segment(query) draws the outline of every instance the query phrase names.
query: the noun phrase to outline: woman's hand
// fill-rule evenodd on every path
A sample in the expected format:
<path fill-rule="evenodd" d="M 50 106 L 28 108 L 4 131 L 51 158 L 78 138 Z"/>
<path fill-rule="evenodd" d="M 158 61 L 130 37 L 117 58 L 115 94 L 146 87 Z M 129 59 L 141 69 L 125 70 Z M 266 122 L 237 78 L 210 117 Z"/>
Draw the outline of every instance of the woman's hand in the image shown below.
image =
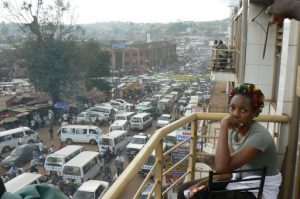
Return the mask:
<path fill-rule="evenodd" d="M 221 129 L 224 128 L 225 128 L 225 130 L 231 129 L 233 130 L 237 130 L 244 125 L 240 122 L 239 118 L 233 115 L 229 115 L 225 117 L 224 117 L 221 122 Z"/>
<path fill-rule="evenodd" d="M 208 186 L 207 182 L 208 183 L 207 179 L 205 179 L 201 181 L 190 187 L 185 191 L 185 195 L 186 199 L 190 199 L 195 193 L 200 191 L 207 187 Z"/>
<path fill-rule="evenodd" d="M 273 24 L 281 24 L 285 18 L 300 20 L 300 16 L 299 11 L 300 13 L 299 7 L 300 2 L 295 0 L 275 0 L 273 4 L 272 5 L 268 7 L 266 12 L 271 15 L 272 15 L 271 18 L 270 22 Z"/>

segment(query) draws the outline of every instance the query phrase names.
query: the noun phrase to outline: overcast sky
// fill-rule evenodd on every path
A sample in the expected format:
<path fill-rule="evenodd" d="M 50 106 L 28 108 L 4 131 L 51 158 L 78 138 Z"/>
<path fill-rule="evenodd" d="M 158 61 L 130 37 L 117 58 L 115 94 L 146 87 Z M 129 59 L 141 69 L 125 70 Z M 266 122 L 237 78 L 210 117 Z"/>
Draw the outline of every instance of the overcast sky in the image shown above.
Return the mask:
<path fill-rule="evenodd" d="M 181 21 L 207 21 L 223 19 L 229 17 L 230 11 L 228 5 L 228 0 L 147 0 L 149 1 L 141 0 L 71 0 L 71 5 L 75 8 L 75 12 L 77 17 L 77 23 L 83 23 L 106 22 L 112 21 L 141 22 L 161 22 L 163 23 Z"/>

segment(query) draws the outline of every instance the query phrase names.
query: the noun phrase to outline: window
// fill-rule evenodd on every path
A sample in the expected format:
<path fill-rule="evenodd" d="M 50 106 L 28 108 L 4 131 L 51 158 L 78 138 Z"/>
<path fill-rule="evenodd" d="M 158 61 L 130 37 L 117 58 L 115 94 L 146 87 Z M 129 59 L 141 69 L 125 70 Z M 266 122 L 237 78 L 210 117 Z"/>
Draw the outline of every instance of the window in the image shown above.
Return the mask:
<path fill-rule="evenodd" d="M 81 134 L 82 135 L 87 134 L 87 129 L 76 129 L 76 134 Z"/>
<path fill-rule="evenodd" d="M 23 132 L 18 132 L 20 133 L 16 133 L 12 134 L 12 138 L 16 138 L 15 139 L 19 138 L 23 138 Z"/>
<path fill-rule="evenodd" d="M 0 142 L 10 141 L 12 139 L 11 135 L 8 135 L 0 137 Z"/>
<path fill-rule="evenodd" d="M 102 192 L 104 191 L 105 187 L 101 185 L 100 185 L 98 189 L 96 190 L 95 194 L 95 198 L 99 198 Z"/>
<path fill-rule="evenodd" d="M 25 134 L 28 136 L 35 134 L 35 132 L 31 130 L 27 130 L 26 132 L 25 130 Z"/>
<path fill-rule="evenodd" d="M 131 122 L 139 123 L 143 121 L 142 120 L 141 118 L 133 117 L 131 120 Z"/>
<path fill-rule="evenodd" d="M 63 171 L 64 174 L 68 175 L 81 176 L 81 172 L 79 167 L 69 166 L 64 166 Z"/>
<path fill-rule="evenodd" d="M 111 139 L 107 138 L 100 138 L 99 143 L 103 145 L 112 145 L 113 144 Z"/>
<path fill-rule="evenodd" d="M 73 128 L 63 128 L 61 132 L 63 133 L 74 134 L 75 134 L 75 129 Z"/>
<path fill-rule="evenodd" d="M 85 174 L 90 170 L 92 166 L 88 163 L 89 164 L 86 164 L 83 168 L 83 174 Z"/>
<path fill-rule="evenodd" d="M 96 130 L 92 129 L 90 129 L 89 132 L 89 134 L 97 134 L 95 135 L 99 134 Z"/>
<path fill-rule="evenodd" d="M 123 130 L 122 126 L 111 126 L 111 131 L 118 130 Z"/>

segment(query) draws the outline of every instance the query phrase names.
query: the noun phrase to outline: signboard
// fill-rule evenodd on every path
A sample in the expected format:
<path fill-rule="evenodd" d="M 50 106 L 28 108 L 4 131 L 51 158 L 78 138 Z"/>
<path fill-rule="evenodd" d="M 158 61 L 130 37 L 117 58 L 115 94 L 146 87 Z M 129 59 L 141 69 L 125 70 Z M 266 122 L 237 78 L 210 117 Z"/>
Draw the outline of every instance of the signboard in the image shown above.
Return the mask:
<path fill-rule="evenodd" d="M 177 133 L 176 134 L 177 140 L 184 140 L 188 139 L 191 135 L 191 132 L 188 130 L 179 130 L 175 132 Z"/>
<path fill-rule="evenodd" d="M 175 164 L 181 160 L 186 156 L 189 154 L 189 148 L 184 148 L 180 147 L 178 148 L 171 153 L 171 163 L 174 164 Z M 181 164 L 182 165 L 187 167 L 188 165 L 188 159 Z"/>

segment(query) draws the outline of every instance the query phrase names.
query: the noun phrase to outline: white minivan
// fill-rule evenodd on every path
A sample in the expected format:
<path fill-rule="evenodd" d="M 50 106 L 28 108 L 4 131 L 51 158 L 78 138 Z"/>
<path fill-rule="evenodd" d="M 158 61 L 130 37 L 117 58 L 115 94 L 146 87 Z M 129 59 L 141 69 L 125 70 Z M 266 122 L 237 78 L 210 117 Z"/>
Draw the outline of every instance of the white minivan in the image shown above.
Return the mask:
<path fill-rule="evenodd" d="M 69 145 L 51 154 L 49 154 L 46 158 L 44 166 L 45 170 L 50 171 L 48 172 L 53 171 L 59 172 L 61 173 L 63 169 L 63 165 L 80 153 L 83 151 L 84 151 L 84 147 L 79 145 Z"/>
<path fill-rule="evenodd" d="M 109 187 L 109 183 L 104 181 L 94 180 L 90 180 L 88 181 L 83 183 L 77 190 L 74 194 L 72 198 L 73 199 L 101 199 L 108 189 Z"/>
<path fill-rule="evenodd" d="M 115 117 L 115 121 L 123 120 L 130 121 L 131 117 L 136 114 L 133 112 L 120 112 L 122 113 L 117 113 Z"/>
<path fill-rule="evenodd" d="M 108 148 L 112 154 L 116 155 L 120 153 L 125 148 L 128 143 L 127 136 L 127 131 L 117 130 L 115 130 L 104 135 L 99 139 L 98 148 L 101 155 L 105 154 Z"/>
<path fill-rule="evenodd" d="M 39 139 L 38 133 L 34 131 L 27 127 L 19 127 L 17 128 L 8 130 L 0 132 L 0 152 L 7 152 L 16 147 L 18 143 L 19 142 L 26 143 L 30 143 L 37 142 Z"/>
<path fill-rule="evenodd" d="M 150 113 L 139 113 L 137 114 L 131 118 L 130 123 L 132 129 L 144 130 L 151 126 L 153 121 L 153 119 L 150 115 Z"/>
<path fill-rule="evenodd" d="M 102 159 L 101 160 L 100 155 L 98 152 L 90 151 L 83 151 L 68 162 L 63 166 L 63 170 L 62 174 L 64 179 L 71 179 L 75 180 L 75 183 L 79 183 L 80 184 L 84 182 L 92 179 L 99 175 L 103 169 L 104 163 Z"/>
<path fill-rule="evenodd" d="M 116 122 L 112 123 L 109 129 L 109 133 L 110 132 L 117 130 L 129 131 L 130 130 L 130 126 L 128 122 L 125 120 L 117 120 L 119 121 L 114 121 Z"/>
<path fill-rule="evenodd" d="M 16 192 L 22 188 L 28 185 L 34 184 L 38 184 L 43 183 L 44 180 L 42 179 L 44 178 L 43 175 L 36 173 L 23 173 L 17 176 L 5 183 L 5 187 L 7 192 L 15 193 Z"/>
<path fill-rule="evenodd" d="M 58 130 L 57 134 L 60 134 L 60 138 L 62 142 L 66 142 L 67 144 L 71 144 L 75 142 L 97 144 L 99 139 L 103 134 L 102 130 L 97 126 L 89 125 L 65 125 L 67 126 L 63 126 Z"/>

